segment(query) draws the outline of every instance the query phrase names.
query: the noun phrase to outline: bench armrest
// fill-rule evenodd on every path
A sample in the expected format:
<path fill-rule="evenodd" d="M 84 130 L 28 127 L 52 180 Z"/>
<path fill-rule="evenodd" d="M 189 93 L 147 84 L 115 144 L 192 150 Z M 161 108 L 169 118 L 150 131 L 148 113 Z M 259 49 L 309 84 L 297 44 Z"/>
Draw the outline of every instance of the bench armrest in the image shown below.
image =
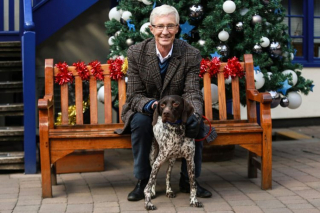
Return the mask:
<path fill-rule="evenodd" d="M 46 110 L 53 106 L 53 99 L 52 95 L 45 95 L 43 99 L 39 99 L 38 102 L 38 109 L 41 110 Z"/>
<path fill-rule="evenodd" d="M 272 102 L 272 98 L 270 94 L 271 93 L 264 92 L 266 93 L 260 93 L 255 89 L 250 89 L 246 91 L 247 98 L 250 100 L 258 102 L 262 104 L 267 104 Z"/>

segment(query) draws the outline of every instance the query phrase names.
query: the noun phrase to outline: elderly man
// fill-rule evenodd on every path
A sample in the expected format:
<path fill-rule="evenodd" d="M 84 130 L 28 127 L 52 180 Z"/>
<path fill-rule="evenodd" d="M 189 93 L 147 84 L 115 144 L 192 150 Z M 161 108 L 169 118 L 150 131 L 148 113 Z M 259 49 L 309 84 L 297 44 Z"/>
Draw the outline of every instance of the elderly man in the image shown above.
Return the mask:
<path fill-rule="evenodd" d="M 180 95 L 190 103 L 194 108 L 194 114 L 188 118 L 186 126 L 186 136 L 193 138 L 203 138 L 206 133 L 204 129 L 204 125 L 201 116 L 203 113 L 203 99 L 199 84 L 199 73 L 201 57 L 198 50 L 182 40 L 174 39 L 179 30 L 179 15 L 177 11 L 174 7 L 168 5 L 164 5 L 154 8 L 150 16 L 150 30 L 154 36 L 154 38 L 147 39 L 140 43 L 130 47 L 127 52 L 129 67 L 127 73 L 128 77 L 127 98 L 122 113 L 122 118 L 125 123 L 123 131 L 118 133 L 131 132 L 131 137 L 134 162 L 134 176 L 139 180 L 133 191 L 128 194 L 128 201 L 137 201 L 143 199 L 144 195 L 143 191 L 148 181 L 151 170 L 149 159 L 149 155 L 153 137 L 152 122 L 152 114 L 159 100 L 166 95 Z M 181 167 L 181 175 L 179 185 L 181 192 L 189 193 L 190 189 L 186 165 L 186 161 L 183 159 Z M 199 177 L 201 170 L 202 152 L 203 142 L 196 142 L 195 163 L 195 176 Z M 204 198 L 212 196 L 211 192 L 203 188 L 197 182 L 197 196 Z"/>

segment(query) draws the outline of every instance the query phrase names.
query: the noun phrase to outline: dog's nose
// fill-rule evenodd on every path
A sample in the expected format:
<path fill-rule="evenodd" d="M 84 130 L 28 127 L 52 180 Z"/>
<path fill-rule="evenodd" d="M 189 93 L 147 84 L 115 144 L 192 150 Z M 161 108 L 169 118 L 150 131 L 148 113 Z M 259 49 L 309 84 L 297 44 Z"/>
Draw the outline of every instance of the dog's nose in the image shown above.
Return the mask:
<path fill-rule="evenodd" d="M 168 111 L 164 111 L 163 114 L 165 116 L 169 116 L 169 112 Z"/>

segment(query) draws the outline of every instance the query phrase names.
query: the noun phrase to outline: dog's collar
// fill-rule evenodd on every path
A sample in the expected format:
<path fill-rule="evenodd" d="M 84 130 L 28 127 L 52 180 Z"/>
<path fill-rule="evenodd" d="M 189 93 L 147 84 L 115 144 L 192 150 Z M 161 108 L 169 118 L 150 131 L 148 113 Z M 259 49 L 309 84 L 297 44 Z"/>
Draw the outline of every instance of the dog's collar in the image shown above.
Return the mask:
<path fill-rule="evenodd" d="M 172 123 L 167 121 L 168 124 L 173 125 L 180 125 L 182 122 L 182 120 L 178 119 L 180 120 L 175 121 L 177 122 Z"/>

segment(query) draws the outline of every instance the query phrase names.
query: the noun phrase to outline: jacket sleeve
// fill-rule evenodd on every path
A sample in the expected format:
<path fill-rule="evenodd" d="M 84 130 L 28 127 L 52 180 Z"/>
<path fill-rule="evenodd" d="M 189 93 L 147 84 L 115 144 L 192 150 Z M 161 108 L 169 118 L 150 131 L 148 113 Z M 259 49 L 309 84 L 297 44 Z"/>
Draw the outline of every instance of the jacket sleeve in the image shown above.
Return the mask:
<path fill-rule="evenodd" d="M 142 113 L 144 112 L 143 107 L 144 109 L 145 104 L 152 100 L 155 100 L 152 98 L 148 98 L 147 96 L 145 84 L 144 81 L 143 83 L 139 74 L 139 63 L 138 59 L 142 53 L 141 54 L 141 49 L 138 50 L 132 46 L 128 49 L 127 56 L 128 60 L 128 64 L 127 77 L 128 75 L 127 92 L 126 103 L 130 109 L 134 112 L 138 112 Z"/>
<path fill-rule="evenodd" d="M 197 50 L 196 52 L 192 51 L 194 53 L 187 56 L 188 60 L 188 66 L 187 66 L 185 83 L 184 92 L 182 96 L 182 97 L 190 103 L 194 108 L 194 112 L 200 115 L 201 117 L 203 114 L 203 97 L 202 93 L 200 89 L 200 79 L 199 75 L 200 69 L 200 65 L 202 58 L 199 51 Z"/>

